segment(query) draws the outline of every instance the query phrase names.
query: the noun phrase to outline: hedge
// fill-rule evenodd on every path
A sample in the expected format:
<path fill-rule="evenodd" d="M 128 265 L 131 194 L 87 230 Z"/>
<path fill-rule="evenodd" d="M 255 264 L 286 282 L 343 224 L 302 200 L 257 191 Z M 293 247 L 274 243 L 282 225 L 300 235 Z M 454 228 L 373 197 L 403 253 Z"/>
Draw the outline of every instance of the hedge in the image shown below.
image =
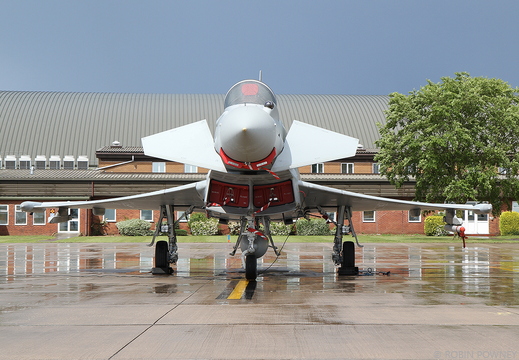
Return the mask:
<path fill-rule="evenodd" d="M 151 224 L 147 221 L 139 219 L 132 219 L 123 221 L 116 223 L 119 233 L 124 236 L 146 236 L 153 235 L 153 231 L 150 230 Z"/>
<path fill-rule="evenodd" d="M 519 235 L 519 213 L 515 212 L 503 212 L 500 217 L 500 221 L 499 225 L 500 229 L 500 235 Z"/>
<path fill-rule="evenodd" d="M 299 219 L 296 223 L 296 227 L 297 235 L 303 236 L 307 236 L 328 235 L 333 234 L 333 232 L 330 228 L 328 224 L 325 219 L 319 218 L 315 218 L 317 219 L 312 219 L 308 220 L 304 219 Z"/>
<path fill-rule="evenodd" d="M 426 216 L 424 223 L 424 232 L 426 236 L 444 236 L 448 235 L 448 233 L 444 228 L 445 223 L 442 215 L 432 215 L 427 217 Z"/>

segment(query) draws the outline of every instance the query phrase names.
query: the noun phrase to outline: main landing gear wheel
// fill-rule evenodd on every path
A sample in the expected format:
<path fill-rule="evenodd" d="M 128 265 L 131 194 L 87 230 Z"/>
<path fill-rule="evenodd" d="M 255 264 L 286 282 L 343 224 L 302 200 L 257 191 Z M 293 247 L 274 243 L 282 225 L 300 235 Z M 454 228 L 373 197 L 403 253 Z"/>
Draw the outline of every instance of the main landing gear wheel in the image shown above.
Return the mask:
<path fill-rule="evenodd" d="M 164 241 L 157 241 L 155 248 L 155 266 L 152 270 L 152 274 L 169 274 L 173 273 L 173 269 L 169 265 L 169 255 L 168 242 Z"/>
<path fill-rule="evenodd" d="M 255 255 L 251 255 L 247 255 L 245 259 L 245 271 L 246 279 L 248 280 L 255 281 L 257 277 L 257 259 Z"/>
<path fill-rule="evenodd" d="M 341 266 L 338 270 L 338 275 L 358 275 L 359 273 L 358 267 L 355 266 L 355 244 L 351 241 L 343 241 L 342 261 Z"/>

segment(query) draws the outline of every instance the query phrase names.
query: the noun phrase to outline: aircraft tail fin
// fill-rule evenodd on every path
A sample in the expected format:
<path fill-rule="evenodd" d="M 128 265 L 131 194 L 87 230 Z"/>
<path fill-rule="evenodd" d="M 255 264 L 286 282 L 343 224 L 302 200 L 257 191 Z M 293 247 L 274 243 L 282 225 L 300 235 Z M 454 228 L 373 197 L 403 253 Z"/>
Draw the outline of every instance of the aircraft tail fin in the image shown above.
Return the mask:
<path fill-rule="evenodd" d="M 210 130 L 206 120 L 202 120 L 197 122 L 148 136 L 141 139 L 145 155 L 167 160 L 201 167 L 222 172 L 226 172 L 225 167 L 220 157 L 214 148 L 214 141 Z"/>
<path fill-rule="evenodd" d="M 355 138 L 294 120 L 286 138 L 283 150 L 276 160 L 271 171 L 279 171 L 325 162 L 332 161 L 338 159 L 355 156 L 359 140 Z"/>

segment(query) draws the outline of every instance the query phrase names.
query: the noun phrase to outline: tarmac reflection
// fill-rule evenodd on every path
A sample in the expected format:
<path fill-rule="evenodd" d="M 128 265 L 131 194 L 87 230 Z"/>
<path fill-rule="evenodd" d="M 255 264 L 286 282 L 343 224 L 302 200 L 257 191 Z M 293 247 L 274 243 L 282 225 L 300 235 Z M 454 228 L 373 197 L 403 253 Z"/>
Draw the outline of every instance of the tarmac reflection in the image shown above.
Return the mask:
<path fill-rule="evenodd" d="M 288 244 L 278 259 L 270 251 L 258 264 L 260 275 L 256 292 L 269 288 L 269 282 L 277 281 L 276 289 L 286 291 L 301 291 L 310 288 L 312 292 L 330 288 L 336 292 L 350 293 L 359 291 L 413 294 L 430 303 L 438 303 L 437 292 L 449 294 L 483 298 L 491 303 L 519 305 L 519 244 L 473 244 L 463 250 L 459 245 L 439 244 L 367 244 L 362 248 L 357 248 L 356 261 L 364 276 L 352 277 L 337 277 L 331 258 L 331 244 Z M 153 265 L 153 249 L 143 244 L 83 244 L 50 243 L 46 244 L 0 244 L 0 285 L 12 281 L 17 277 L 44 274 L 110 273 L 140 275 L 148 274 Z M 176 277 L 194 277 L 232 279 L 244 278 L 239 254 L 234 257 L 228 256 L 232 244 L 179 244 L 179 260 L 176 266 Z M 177 285 L 159 284 L 153 291 L 159 295 L 177 292 Z M 380 275 L 389 271 L 391 275 Z"/>

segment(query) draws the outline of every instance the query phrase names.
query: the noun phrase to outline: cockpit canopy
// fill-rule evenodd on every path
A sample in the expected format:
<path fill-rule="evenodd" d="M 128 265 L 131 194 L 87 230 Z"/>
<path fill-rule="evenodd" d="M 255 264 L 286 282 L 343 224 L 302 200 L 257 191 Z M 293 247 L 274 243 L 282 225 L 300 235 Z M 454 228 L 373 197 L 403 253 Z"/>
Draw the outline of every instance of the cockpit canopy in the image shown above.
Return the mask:
<path fill-rule="evenodd" d="M 269 102 L 268 107 L 277 105 L 277 102 L 274 94 L 270 88 L 262 82 L 254 80 L 244 80 L 234 85 L 228 92 L 225 98 L 224 106 L 225 108 L 234 105 L 249 103 L 267 106 Z"/>

